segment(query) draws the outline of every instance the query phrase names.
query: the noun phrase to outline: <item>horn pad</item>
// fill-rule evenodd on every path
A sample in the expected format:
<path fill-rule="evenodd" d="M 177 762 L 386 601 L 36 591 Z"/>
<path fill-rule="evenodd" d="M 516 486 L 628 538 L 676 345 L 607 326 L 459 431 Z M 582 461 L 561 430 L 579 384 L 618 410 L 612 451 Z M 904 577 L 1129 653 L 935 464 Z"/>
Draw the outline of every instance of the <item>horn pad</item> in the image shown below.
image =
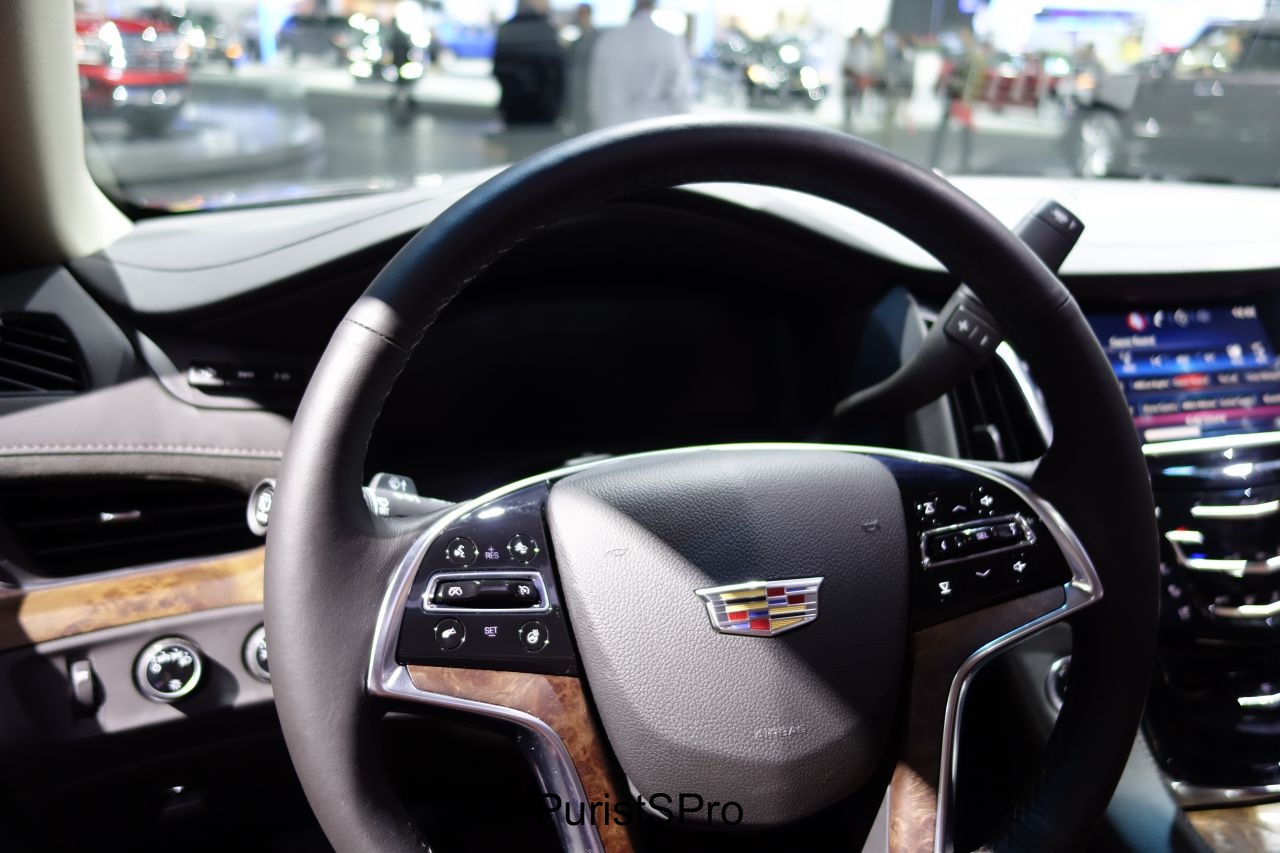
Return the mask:
<path fill-rule="evenodd" d="M 893 733 L 908 619 L 908 546 L 899 488 L 889 471 L 873 458 L 843 451 L 728 449 L 676 452 L 597 466 L 558 481 L 549 492 L 548 515 L 566 607 L 594 700 L 612 747 L 633 789 L 642 796 L 695 794 L 704 800 L 741 805 L 741 826 L 778 825 L 807 816 L 855 791 L 875 770 Z M 723 633 L 714 627 L 707 604 L 694 590 L 748 582 L 819 578 L 816 620 L 770 637 Z"/>

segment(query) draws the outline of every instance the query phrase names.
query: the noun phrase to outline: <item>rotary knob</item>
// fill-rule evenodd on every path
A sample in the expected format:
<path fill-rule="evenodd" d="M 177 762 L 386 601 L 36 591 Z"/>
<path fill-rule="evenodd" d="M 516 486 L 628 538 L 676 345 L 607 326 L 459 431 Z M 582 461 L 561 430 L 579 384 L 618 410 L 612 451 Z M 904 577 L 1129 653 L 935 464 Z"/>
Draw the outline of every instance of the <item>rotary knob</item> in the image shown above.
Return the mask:
<path fill-rule="evenodd" d="M 265 682 L 270 682 L 269 661 L 264 625 L 258 625 L 248 636 L 242 651 L 242 658 L 245 668 L 255 679 Z"/>
<path fill-rule="evenodd" d="M 155 641 L 144 648 L 140 654 L 135 665 L 135 679 L 138 689 L 145 697 L 154 701 L 168 703 L 178 701 L 193 692 L 200 683 L 203 668 L 201 651 L 192 641 L 176 637 L 167 637 Z"/>

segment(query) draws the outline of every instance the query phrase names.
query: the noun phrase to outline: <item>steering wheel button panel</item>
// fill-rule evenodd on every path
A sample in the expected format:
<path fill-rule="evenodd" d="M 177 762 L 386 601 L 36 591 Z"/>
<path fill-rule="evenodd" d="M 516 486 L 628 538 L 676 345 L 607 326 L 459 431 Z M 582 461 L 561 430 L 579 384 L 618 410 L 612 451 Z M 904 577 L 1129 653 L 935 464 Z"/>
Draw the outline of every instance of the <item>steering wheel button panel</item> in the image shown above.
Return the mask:
<path fill-rule="evenodd" d="M 578 674 L 577 663 L 564 618 L 549 555 L 541 543 L 548 541 L 543 519 L 547 485 L 541 484 L 504 495 L 461 516 L 425 550 L 404 608 L 397 651 L 399 663 L 525 671 L 565 675 Z M 456 542 L 471 543 L 477 556 L 474 562 L 461 566 L 452 562 Z M 467 642 L 454 645 L 443 643 L 438 626 L 444 618 Z M 538 625 L 537 639 L 530 641 L 528 625 Z"/>
<path fill-rule="evenodd" d="M 899 481 L 908 518 L 914 520 L 913 539 L 920 544 L 913 556 L 912 589 L 913 627 L 921 627 L 943 621 L 965 612 L 1068 582 L 1071 576 L 1067 563 L 1035 511 L 1010 488 L 962 469 L 886 457 L 882 459 Z M 943 523 L 935 524 L 918 512 L 921 502 L 935 500 Z M 999 507 L 1001 515 L 990 514 Z"/>

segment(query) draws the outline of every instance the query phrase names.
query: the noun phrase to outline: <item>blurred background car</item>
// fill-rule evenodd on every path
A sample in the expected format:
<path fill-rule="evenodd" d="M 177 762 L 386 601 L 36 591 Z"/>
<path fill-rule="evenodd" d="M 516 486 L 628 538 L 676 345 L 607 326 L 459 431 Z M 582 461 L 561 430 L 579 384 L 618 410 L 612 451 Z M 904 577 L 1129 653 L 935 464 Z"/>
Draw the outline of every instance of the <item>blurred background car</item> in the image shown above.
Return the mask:
<path fill-rule="evenodd" d="M 1059 53 L 1035 53 L 1017 54 L 996 51 L 991 56 L 986 67 L 984 85 L 981 99 L 998 112 L 1006 106 L 1038 108 L 1048 100 L 1054 100 L 1064 95 L 1067 87 L 1063 82 L 1070 79 L 1072 68 L 1069 58 Z"/>
<path fill-rule="evenodd" d="M 486 24 L 466 23 L 454 19 L 446 18 L 441 20 L 436 31 L 436 44 L 439 51 L 439 56 L 441 64 L 450 64 L 456 60 L 485 60 L 493 58 L 496 36 L 494 26 Z"/>
<path fill-rule="evenodd" d="M 303 56 L 309 56 L 341 66 L 347 64 L 348 50 L 360 39 L 360 32 L 352 27 L 346 18 L 333 15 L 290 15 L 283 23 L 277 35 L 277 45 L 280 52 L 290 64 L 296 64 Z"/>
<path fill-rule="evenodd" d="M 77 15 L 75 47 L 83 111 L 87 117 L 119 116 L 135 134 L 158 135 L 168 131 L 185 103 L 189 92 L 189 63 L 192 48 L 168 24 L 144 18 L 104 18 Z"/>
<path fill-rule="evenodd" d="M 1275 185 L 1280 179 L 1280 112 L 1276 109 L 1280 83 L 1280 19 L 1211 24 L 1185 49 L 1141 61 L 1126 71 L 1079 78 L 1073 98 L 1074 113 L 1063 140 L 1075 173 L 1088 177 L 1158 175 L 1200 180 L 1232 180 Z"/>
<path fill-rule="evenodd" d="M 350 25 L 359 35 L 347 52 L 349 73 L 357 80 L 380 80 L 393 83 L 413 81 L 422 77 L 427 67 L 432 64 L 434 55 L 434 40 L 431 31 L 423 26 L 407 33 L 396 21 L 384 26 L 376 19 L 361 15 L 350 18 Z"/>
<path fill-rule="evenodd" d="M 718 39 L 712 46 L 708 63 L 703 63 L 703 76 L 735 81 L 745 89 L 747 102 L 753 106 L 782 106 L 797 104 L 814 110 L 827 94 L 827 86 L 809 55 L 809 49 L 799 37 L 782 33 L 765 39 L 752 39 L 739 32 L 730 32 Z"/>
<path fill-rule="evenodd" d="M 194 67 L 200 67 L 210 62 L 222 63 L 232 68 L 245 59 L 246 53 L 243 41 L 230 25 L 211 13 L 195 13 L 184 8 L 180 11 L 174 7 L 159 5 L 141 11 L 139 16 L 169 26 L 190 48 L 189 62 Z"/>

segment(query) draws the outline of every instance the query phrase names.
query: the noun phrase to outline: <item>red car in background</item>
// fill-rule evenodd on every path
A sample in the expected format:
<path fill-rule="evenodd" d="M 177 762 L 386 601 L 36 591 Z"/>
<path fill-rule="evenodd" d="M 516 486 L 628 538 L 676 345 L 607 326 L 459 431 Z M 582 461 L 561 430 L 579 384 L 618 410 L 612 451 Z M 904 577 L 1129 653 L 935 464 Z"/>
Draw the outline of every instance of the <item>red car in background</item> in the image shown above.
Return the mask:
<path fill-rule="evenodd" d="M 190 46 L 167 24 L 149 20 L 76 16 L 76 51 L 82 106 L 86 116 L 120 116 L 134 132 L 147 135 L 162 134 L 170 128 L 188 97 Z"/>
<path fill-rule="evenodd" d="M 1006 53 L 994 53 L 988 60 L 981 99 L 998 111 L 1008 105 L 1036 108 L 1047 98 L 1052 99 L 1059 97 L 1063 88 L 1062 81 L 1070 76 L 1071 70 L 1070 61 L 1058 54 L 1033 54 L 1017 55 Z"/>

